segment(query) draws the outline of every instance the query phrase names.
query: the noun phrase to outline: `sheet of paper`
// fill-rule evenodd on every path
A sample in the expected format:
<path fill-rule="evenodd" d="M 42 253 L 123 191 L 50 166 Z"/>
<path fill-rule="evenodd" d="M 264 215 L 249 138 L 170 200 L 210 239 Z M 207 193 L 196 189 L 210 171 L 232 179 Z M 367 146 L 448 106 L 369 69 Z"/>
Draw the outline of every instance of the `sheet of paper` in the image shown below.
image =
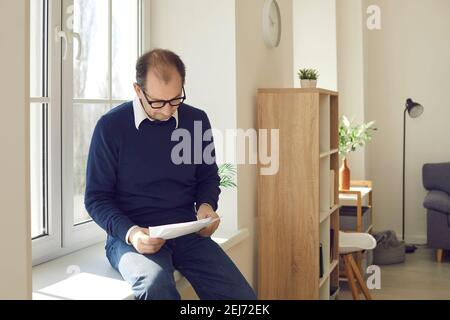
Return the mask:
<path fill-rule="evenodd" d="M 192 233 L 197 232 L 206 227 L 210 224 L 220 219 L 219 217 L 214 219 L 210 217 L 205 219 L 189 222 L 173 224 L 151 227 L 149 229 L 150 237 L 155 238 L 161 238 L 167 240 L 171 239 Z"/>

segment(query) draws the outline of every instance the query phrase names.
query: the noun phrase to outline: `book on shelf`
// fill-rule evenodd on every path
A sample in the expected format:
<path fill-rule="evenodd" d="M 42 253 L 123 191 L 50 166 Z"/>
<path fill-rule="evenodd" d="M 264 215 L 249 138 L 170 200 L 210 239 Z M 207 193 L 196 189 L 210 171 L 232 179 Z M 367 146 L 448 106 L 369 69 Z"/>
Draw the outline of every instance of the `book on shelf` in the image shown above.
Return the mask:
<path fill-rule="evenodd" d="M 320 273 L 319 271 L 320 278 L 322 278 L 324 274 L 324 270 L 323 257 L 323 247 L 321 242 L 320 245 L 320 254 L 319 252 L 320 260 Z"/>
<path fill-rule="evenodd" d="M 334 259 L 334 229 L 330 229 L 330 261 L 333 261 Z"/>
<path fill-rule="evenodd" d="M 330 170 L 330 209 L 334 207 L 335 205 L 335 172 L 334 170 Z"/>

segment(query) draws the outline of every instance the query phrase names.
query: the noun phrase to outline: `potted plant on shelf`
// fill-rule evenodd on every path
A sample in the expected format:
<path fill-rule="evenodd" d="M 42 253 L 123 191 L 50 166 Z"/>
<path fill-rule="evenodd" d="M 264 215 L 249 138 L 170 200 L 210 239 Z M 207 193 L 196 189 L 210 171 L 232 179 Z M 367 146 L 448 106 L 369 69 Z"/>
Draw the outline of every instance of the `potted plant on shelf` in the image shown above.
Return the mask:
<path fill-rule="evenodd" d="M 300 80 L 301 86 L 303 88 L 316 88 L 317 86 L 317 82 L 319 75 L 318 71 L 315 69 L 311 69 L 303 68 L 305 69 L 300 69 L 298 72 L 298 76 Z"/>
<path fill-rule="evenodd" d="M 340 121 L 339 130 L 339 153 L 342 157 L 342 165 L 339 174 L 339 189 L 344 190 L 350 190 L 350 170 L 348 166 L 348 162 L 347 157 L 350 152 L 354 152 L 359 147 L 364 147 L 372 138 L 374 133 L 378 129 L 374 127 L 375 121 L 373 121 L 359 125 L 354 125 L 353 120 L 349 121 L 347 117 L 343 116 Z"/>

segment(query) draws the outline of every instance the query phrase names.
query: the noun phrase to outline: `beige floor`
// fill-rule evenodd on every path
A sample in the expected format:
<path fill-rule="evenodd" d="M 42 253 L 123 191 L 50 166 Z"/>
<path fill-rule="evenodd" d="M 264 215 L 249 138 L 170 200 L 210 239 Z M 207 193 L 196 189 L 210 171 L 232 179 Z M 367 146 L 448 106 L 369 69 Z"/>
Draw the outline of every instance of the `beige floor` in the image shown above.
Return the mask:
<path fill-rule="evenodd" d="M 444 255 L 444 262 L 440 264 L 436 263 L 435 251 L 422 246 L 413 254 L 408 254 L 405 263 L 401 264 L 386 266 L 381 266 L 381 290 L 371 290 L 372 298 L 378 300 L 416 300 L 420 299 L 429 300 L 450 300 L 450 251 L 446 251 Z M 353 299 L 346 283 L 341 282 L 341 292 L 339 296 L 339 300 L 346 300 Z"/>

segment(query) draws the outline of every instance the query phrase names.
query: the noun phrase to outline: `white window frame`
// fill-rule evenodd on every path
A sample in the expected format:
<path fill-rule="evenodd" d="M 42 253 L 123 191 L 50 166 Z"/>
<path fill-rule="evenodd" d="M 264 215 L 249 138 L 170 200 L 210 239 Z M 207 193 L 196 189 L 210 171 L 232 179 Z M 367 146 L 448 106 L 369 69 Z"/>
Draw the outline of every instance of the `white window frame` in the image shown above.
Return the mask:
<path fill-rule="evenodd" d="M 74 102 L 92 103 L 119 104 L 126 101 L 109 99 L 101 100 L 75 100 L 72 96 L 72 48 L 68 45 L 67 52 L 67 59 L 63 61 L 62 56 L 65 44 L 63 41 L 56 42 L 55 35 L 57 28 L 66 29 L 65 23 L 68 13 L 66 8 L 73 4 L 73 0 L 49 0 L 48 70 L 49 88 L 48 98 L 31 98 L 30 103 L 48 103 L 48 189 L 47 198 L 48 206 L 47 235 L 32 240 L 33 256 L 33 265 L 37 265 L 103 241 L 105 240 L 105 233 L 92 221 L 78 225 L 74 225 L 72 181 L 72 145 L 73 141 L 71 115 Z M 139 36 L 140 40 L 138 52 L 142 53 L 150 48 L 150 0 L 139 0 L 140 14 L 138 20 L 141 27 Z M 110 25 L 112 12 L 110 4 Z M 108 42 L 111 43 L 111 30 Z"/>

